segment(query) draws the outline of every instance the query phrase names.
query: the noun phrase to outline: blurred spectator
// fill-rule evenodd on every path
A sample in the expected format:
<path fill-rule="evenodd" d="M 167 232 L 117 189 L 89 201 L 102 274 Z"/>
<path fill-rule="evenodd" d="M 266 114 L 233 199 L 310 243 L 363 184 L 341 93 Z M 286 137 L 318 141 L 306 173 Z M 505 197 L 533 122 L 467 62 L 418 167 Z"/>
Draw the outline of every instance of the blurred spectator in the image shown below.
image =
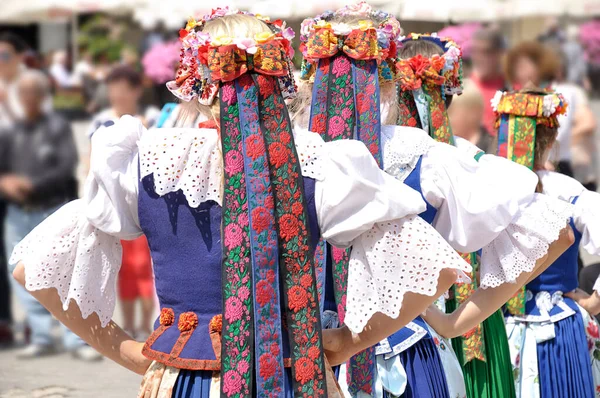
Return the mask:
<path fill-rule="evenodd" d="M 134 69 L 128 66 L 118 66 L 113 69 L 106 78 L 110 108 L 103 111 L 95 116 L 87 133 L 90 138 L 100 126 L 113 124 L 124 115 L 130 115 L 138 117 L 147 128 L 153 127 L 160 114 L 160 109 L 153 107 L 149 107 L 145 110 L 141 109 L 140 102 L 143 90 L 141 74 Z"/>
<path fill-rule="evenodd" d="M 23 116 L 23 110 L 18 98 L 16 82 L 20 74 L 25 68 L 23 64 L 23 55 L 27 47 L 20 37 L 10 32 L 2 32 L 0 35 L 0 128 L 6 127 L 12 124 L 16 118 Z"/>
<path fill-rule="evenodd" d="M 570 64 L 568 54 L 564 54 L 557 72 L 556 82 L 553 88 L 563 95 L 568 104 L 568 113 L 559 118 L 560 125 L 558 131 L 555 151 L 551 160 L 558 164 L 558 172 L 574 177 L 582 183 L 589 189 L 593 191 L 597 190 L 596 176 L 593 158 L 595 154 L 595 132 L 597 124 L 586 93 L 581 87 L 567 80 Z"/>
<path fill-rule="evenodd" d="M 92 114 L 97 112 L 110 106 L 108 98 L 107 88 L 105 82 L 106 78 L 110 72 L 112 66 L 107 54 L 101 54 L 96 57 L 91 76 L 95 84 L 90 84 L 92 92 L 91 99 L 87 107 L 88 113 Z"/>
<path fill-rule="evenodd" d="M 505 41 L 503 35 L 499 30 L 491 28 L 485 28 L 475 32 L 471 50 L 472 70 L 471 79 L 481 94 L 485 105 L 483 117 L 483 125 L 488 134 L 495 137 L 496 136 L 495 121 L 495 116 L 491 106 L 487 106 L 498 90 L 503 90 L 506 88 L 501 66 L 505 47 Z"/>
<path fill-rule="evenodd" d="M 513 89 L 517 90 L 523 87 L 526 83 L 531 83 L 537 87 L 548 87 L 552 82 L 557 74 L 559 68 L 560 62 L 558 55 L 547 46 L 543 44 L 533 41 L 523 42 L 514 47 L 508 52 L 505 62 L 505 75 L 506 79 Z"/>
<path fill-rule="evenodd" d="M 566 37 L 560 26 L 560 22 L 558 18 L 554 17 L 550 17 L 546 19 L 545 25 L 545 29 L 542 34 L 538 35 L 538 40 L 549 47 L 558 49 L 562 46 L 565 41 Z"/>
<path fill-rule="evenodd" d="M 145 236 L 132 241 L 123 241 L 123 260 L 119 275 L 119 295 L 124 317 L 123 327 L 132 335 L 141 339 L 147 337 L 151 331 L 155 305 L 154 294 L 154 285 L 150 252 Z M 95 133 L 102 134 L 102 127 L 107 127 L 113 124 L 124 115 L 136 116 L 148 127 L 152 127 L 160 115 L 160 111 L 156 108 L 149 108 L 143 113 L 140 108 L 140 101 L 142 94 L 142 78 L 140 73 L 128 66 L 118 66 L 111 71 L 106 79 L 111 107 L 97 115 L 94 119 L 88 133 L 91 138 Z M 142 307 L 142 327 L 138 330 L 135 323 L 135 306 L 138 299 L 141 299 Z"/>
<path fill-rule="evenodd" d="M 52 63 L 49 69 L 49 72 L 57 87 L 58 88 L 71 88 L 77 85 L 77 80 L 75 76 L 70 72 L 68 67 L 69 63 L 67 52 L 63 51 L 58 51 L 54 53 L 52 59 Z"/>
<path fill-rule="evenodd" d="M 131 67 L 136 70 L 139 70 L 140 64 L 139 55 L 135 49 L 128 47 L 124 47 L 121 53 L 121 59 L 120 61 L 122 65 Z"/>
<path fill-rule="evenodd" d="M 467 140 L 487 153 L 495 154 L 496 150 L 493 145 L 494 139 L 483 127 L 483 119 L 484 109 L 486 105 L 481 94 L 475 85 L 470 81 L 466 81 L 462 95 L 453 97 L 452 103 L 448 110 L 451 125 L 453 134 Z"/>
<path fill-rule="evenodd" d="M 68 201 L 74 199 L 76 191 L 75 169 L 77 162 L 77 151 L 69 123 L 53 113 L 45 110 L 44 103 L 50 92 L 50 81 L 41 71 L 29 70 L 20 74 L 16 84 L 19 101 L 24 113 L 9 130 L 3 130 L 0 134 L 0 193 L 9 203 L 5 220 L 5 236 L 4 240 L 6 252 L 11 253 L 16 244 L 51 213 Z M 53 318 L 26 290 L 13 281 L 13 287 L 27 314 L 27 323 L 31 330 L 31 344 L 20 353 L 20 358 L 33 358 L 53 352 L 54 346 L 51 331 Z M 75 357 L 87 360 L 100 359 L 99 355 L 72 332 L 65 329 L 63 339 L 65 348 L 71 351 Z"/>
<path fill-rule="evenodd" d="M 579 28 L 575 25 L 571 25 L 567 28 L 566 39 L 562 47 L 562 50 L 565 56 L 563 60 L 567 63 L 565 67 L 567 72 L 565 79 L 567 82 L 575 84 L 585 88 L 587 90 L 591 90 L 591 84 L 588 75 L 588 64 L 586 60 L 585 50 L 579 40 Z"/>

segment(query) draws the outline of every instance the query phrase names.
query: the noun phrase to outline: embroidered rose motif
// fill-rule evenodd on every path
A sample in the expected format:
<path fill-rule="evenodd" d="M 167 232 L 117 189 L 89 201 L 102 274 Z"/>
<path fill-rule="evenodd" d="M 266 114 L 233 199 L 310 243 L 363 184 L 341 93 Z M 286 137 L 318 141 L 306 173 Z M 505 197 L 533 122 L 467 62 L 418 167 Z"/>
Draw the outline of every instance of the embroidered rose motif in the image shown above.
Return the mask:
<path fill-rule="evenodd" d="M 308 298 L 306 290 L 303 288 L 298 286 L 294 286 L 289 290 L 288 297 L 288 302 L 289 306 L 295 313 L 307 307 L 308 302 Z"/>
<path fill-rule="evenodd" d="M 305 358 L 300 358 L 295 364 L 295 377 L 298 382 L 304 384 L 312 380 L 314 376 L 315 370 L 313 363 L 309 359 Z"/>
<path fill-rule="evenodd" d="M 309 358 L 314 361 L 315 360 L 319 357 L 321 352 L 319 348 L 315 346 L 313 346 L 309 348 L 308 353 Z"/>
<path fill-rule="evenodd" d="M 225 159 L 225 169 L 228 174 L 232 175 L 241 172 L 243 169 L 243 164 L 244 166 L 242 154 L 236 150 L 231 150 L 226 154 Z"/>
<path fill-rule="evenodd" d="M 262 233 L 269 225 L 269 214 L 265 208 L 259 207 L 252 210 L 252 229 L 258 234 Z"/>
<path fill-rule="evenodd" d="M 234 296 L 227 299 L 225 305 L 225 317 L 229 323 L 237 321 L 241 319 L 243 311 L 243 305 L 241 301 L 236 297 Z"/>
<path fill-rule="evenodd" d="M 210 333 L 219 333 L 219 335 L 222 331 L 222 314 L 219 314 L 214 316 L 211 320 L 209 324 L 209 329 Z"/>
<path fill-rule="evenodd" d="M 229 105 L 234 105 L 237 101 L 237 95 L 233 85 L 229 84 L 222 86 L 222 100 Z"/>
<path fill-rule="evenodd" d="M 264 353 L 266 354 L 261 355 L 259 359 L 260 372 L 260 376 L 264 379 L 268 379 L 274 376 L 278 366 L 274 356 L 269 353 Z"/>
<path fill-rule="evenodd" d="M 257 283 L 256 288 L 256 299 L 260 306 L 264 306 L 272 300 L 274 296 L 274 292 L 273 287 L 266 281 L 262 280 Z"/>
<path fill-rule="evenodd" d="M 247 286 L 243 286 L 238 289 L 238 297 L 243 301 L 247 300 L 249 298 L 250 294 L 249 288 Z"/>
<path fill-rule="evenodd" d="M 230 250 L 236 248 L 241 244 L 243 237 L 242 230 L 239 225 L 235 224 L 230 224 L 225 227 L 225 233 L 224 240 L 225 244 Z"/>
<path fill-rule="evenodd" d="M 313 279 L 311 275 L 307 274 L 306 274 L 302 276 L 300 282 L 303 287 L 308 289 L 312 284 Z"/>
<path fill-rule="evenodd" d="M 185 332 L 193 330 L 197 327 L 198 323 L 198 318 L 196 314 L 192 312 L 186 312 L 179 315 L 178 329 L 182 332 Z"/>
<path fill-rule="evenodd" d="M 159 319 L 160 324 L 164 326 L 171 326 L 174 322 L 175 317 L 173 309 L 169 308 L 163 308 L 161 311 Z"/>
<path fill-rule="evenodd" d="M 287 240 L 291 240 L 298 235 L 300 226 L 298 219 L 294 216 L 290 214 L 284 214 L 280 219 L 280 226 L 279 224 L 281 238 L 282 237 Z"/>
<path fill-rule="evenodd" d="M 269 145 L 269 153 L 271 162 L 274 166 L 278 168 L 287 163 L 288 159 L 289 159 L 288 152 L 286 148 L 283 144 L 278 142 L 275 142 Z"/>
<path fill-rule="evenodd" d="M 230 396 L 236 394 L 240 392 L 242 388 L 242 378 L 240 374 L 235 370 L 230 370 L 225 373 L 223 380 L 224 385 L 223 388 L 223 392 Z"/>
<path fill-rule="evenodd" d="M 265 151 L 264 141 L 261 136 L 257 134 L 254 134 L 247 137 L 245 142 L 246 146 L 246 151 L 249 157 L 253 160 L 255 160 L 264 155 Z"/>
<path fill-rule="evenodd" d="M 318 133 L 324 133 L 326 129 L 326 119 L 325 115 L 320 114 L 313 117 L 311 126 L 311 130 Z"/>
<path fill-rule="evenodd" d="M 274 81 L 272 78 L 263 76 L 262 75 L 258 75 L 257 80 L 258 83 L 261 96 L 266 97 L 267 97 L 273 94 L 274 90 Z"/>
<path fill-rule="evenodd" d="M 337 77 L 339 77 L 346 74 L 350 71 L 350 62 L 344 57 L 340 57 L 335 59 L 332 72 Z"/>
<path fill-rule="evenodd" d="M 278 356 L 280 353 L 280 348 L 278 344 L 276 343 L 272 343 L 270 347 L 270 351 L 273 356 Z"/>

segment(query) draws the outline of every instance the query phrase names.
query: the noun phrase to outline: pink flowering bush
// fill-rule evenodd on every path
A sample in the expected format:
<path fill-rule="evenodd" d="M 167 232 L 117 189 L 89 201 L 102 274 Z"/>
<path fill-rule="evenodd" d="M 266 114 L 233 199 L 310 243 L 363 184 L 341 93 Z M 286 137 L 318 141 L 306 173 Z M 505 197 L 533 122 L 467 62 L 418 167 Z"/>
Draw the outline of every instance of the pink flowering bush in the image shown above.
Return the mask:
<path fill-rule="evenodd" d="M 451 39 L 455 42 L 461 47 L 463 54 L 463 58 L 469 58 L 471 54 L 472 42 L 473 37 L 476 31 L 483 27 L 478 23 L 466 23 L 461 25 L 449 26 L 443 29 L 438 32 L 438 36 L 442 38 L 446 37 Z"/>
<path fill-rule="evenodd" d="M 581 43 L 585 50 L 586 58 L 590 64 L 597 67 L 600 66 L 600 20 L 595 20 L 586 23 L 580 26 L 579 37 Z"/>
<path fill-rule="evenodd" d="M 175 71 L 180 58 L 181 44 L 177 41 L 162 43 L 155 45 L 147 51 L 142 60 L 144 74 L 157 84 L 163 84 L 173 79 L 175 75 Z"/>

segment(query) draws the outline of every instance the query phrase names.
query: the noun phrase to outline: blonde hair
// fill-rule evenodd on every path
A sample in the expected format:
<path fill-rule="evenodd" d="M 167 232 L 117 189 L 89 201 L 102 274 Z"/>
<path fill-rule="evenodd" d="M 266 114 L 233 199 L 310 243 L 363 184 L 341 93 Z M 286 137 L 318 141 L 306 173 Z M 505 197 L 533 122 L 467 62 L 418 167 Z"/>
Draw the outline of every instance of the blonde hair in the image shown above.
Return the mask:
<path fill-rule="evenodd" d="M 462 94 L 454 97 L 452 102 L 452 106 L 456 107 L 461 106 L 471 108 L 476 108 L 481 111 L 485 110 L 485 102 L 483 97 L 480 92 L 472 81 L 466 80 L 464 83 L 464 88 Z"/>
<path fill-rule="evenodd" d="M 208 33 L 214 38 L 221 36 L 226 36 L 236 38 L 252 38 L 257 34 L 271 31 L 267 24 L 255 17 L 250 15 L 240 14 L 233 14 L 214 19 L 206 23 L 200 31 Z M 200 115 L 204 117 L 208 120 L 214 120 L 218 122 L 220 113 L 219 101 L 215 101 L 211 106 L 200 104 L 197 100 L 193 100 L 185 103 L 177 121 L 177 125 L 186 125 L 196 120 Z"/>
<path fill-rule="evenodd" d="M 301 128 L 308 128 L 312 101 L 313 82 L 301 81 L 298 84 L 298 92 L 296 98 L 290 102 L 288 106 L 291 120 Z M 387 82 L 380 85 L 380 97 L 381 123 L 385 125 L 396 125 L 399 115 L 399 106 L 395 82 Z M 368 20 L 372 21 L 375 25 L 380 24 L 382 20 L 353 15 L 335 15 L 329 23 L 334 27 L 340 24 L 345 24 L 356 29 L 359 25 L 359 21 Z"/>

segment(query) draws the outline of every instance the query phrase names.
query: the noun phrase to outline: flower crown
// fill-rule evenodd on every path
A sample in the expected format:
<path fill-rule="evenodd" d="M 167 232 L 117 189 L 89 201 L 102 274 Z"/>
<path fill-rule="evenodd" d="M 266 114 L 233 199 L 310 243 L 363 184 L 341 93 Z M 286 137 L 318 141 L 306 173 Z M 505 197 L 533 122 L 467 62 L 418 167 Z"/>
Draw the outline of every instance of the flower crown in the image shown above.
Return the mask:
<path fill-rule="evenodd" d="M 311 19 L 305 19 L 301 26 L 301 48 L 304 58 L 301 76 L 303 80 L 314 80 L 315 67 L 320 59 L 329 58 L 339 53 L 344 53 L 353 59 L 362 60 L 378 60 L 380 79 L 386 81 L 391 81 L 394 77 L 393 62 L 397 54 L 396 42 L 401 32 L 400 22 L 392 15 L 380 10 L 373 10 L 371 6 L 364 1 L 357 4 L 346 6 L 336 11 L 328 11 Z M 351 16 L 362 17 L 366 18 L 358 21 L 358 27 L 354 28 L 344 23 L 339 23 L 334 26 L 330 23 L 334 18 L 340 16 Z M 372 21 L 381 21 L 376 27 Z"/>
<path fill-rule="evenodd" d="M 501 116 L 504 114 L 525 117 L 536 118 L 536 124 L 541 124 L 552 128 L 559 127 L 558 116 L 566 114 L 568 105 L 561 93 L 556 93 L 551 90 L 539 90 L 541 91 L 523 92 L 517 92 L 511 93 L 499 91 L 494 96 L 491 101 L 491 105 L 497 117 L 496 124 L 498 128 L 501 121 Z"/>
<path fill-rule="evenodd" d="M 225 7 L 215 9 L 200 20 L 190 19 L 185 28 L 180 30 L 179 35 L 182 46 L 180 64 L 175 80 L 167 83 L 168 89 L 178 98 L 185 101 L 196 99 L 202 104 L 211 105 L 218 92 L 220 83 L 233 80 L 250 71 L 266 75 L 278 77 L 282 93 L 286 98 L 294 96 L 296 91 L 291 60 L 293 53 L 291 42 L 295 35 L 294 31 L 286 26 L 281 20 L 272 21 L 266 17 Z M 248 15 L 256 17 L 268 25 L 271 31 L 257 34 L 252 38 L 246 38 L 222 36 L 214 37 L 201 29 L 208 22 L 228 15 Z"/>
<path fill-rule="evenodd" d="M 460 48 L 455 42 L 448 38 L 440 38 L 436 33 L 428 34 L 422 34 L 410 33 L 408 36 L 399 38 L 398 43 L 400 47 L 404 44 L 412 40 L 424 40 L 435 44 L 442 48 L 444 52 L 441 56 L 435 55 L 428 59 L 421 55 L 408 59 L 399 60 L 396 66 L 399 71 L 403 68 L 409 67 L 416 72 L 423 66 L 427 68 L 432 67 L 433 74 L 430 76 L 433 80 L 434 84 L 443 86 L 443 93 L 447 95 L 461 94 L 463 89 L 462 52 Z M 409 91 L 416 83 L 420 88 L 420 81 L 414 83 L 412 78 L 400 83 L 407 84 Z M 418 73 L 415 73 L 416 78 L 419 79 Z"/>

